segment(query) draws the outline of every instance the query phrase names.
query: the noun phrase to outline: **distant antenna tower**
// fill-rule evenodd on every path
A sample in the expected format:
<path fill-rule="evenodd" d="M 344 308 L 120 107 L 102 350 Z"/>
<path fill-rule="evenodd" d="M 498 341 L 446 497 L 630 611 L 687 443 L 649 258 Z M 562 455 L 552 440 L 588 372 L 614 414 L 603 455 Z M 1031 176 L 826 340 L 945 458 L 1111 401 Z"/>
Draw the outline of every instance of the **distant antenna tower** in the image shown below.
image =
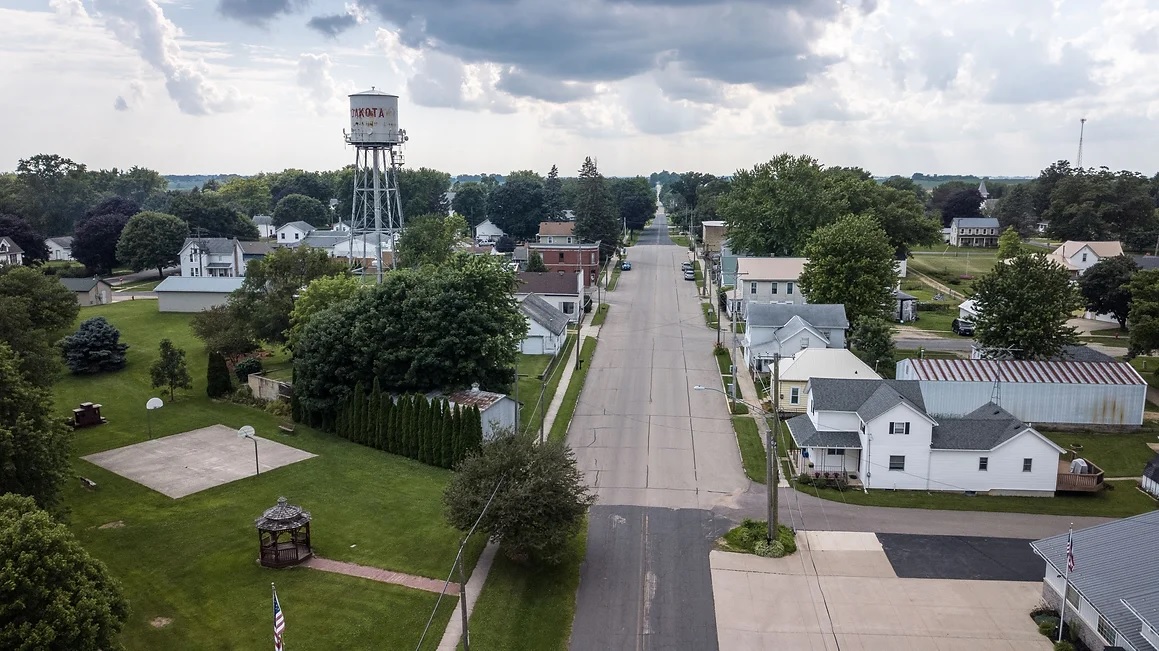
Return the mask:
<path fill-rule="evenodd" d="M 1080 134 L 1077 157 L 1076 158 L 1076 167 L 1082 169 L 1083 149 L 1083 139 L 1086 119 L 1085 117 L 1080 119 Z"/>
<path fill-rule="evenodd" d="M 352 209 L 350 222 L 349 253 L 352 268 L 356 266 L 356 250 L 361 250 L 362 276 L 366 278 L 367 264 L 372 264 L 376 271 L 376 279 L 381 284 L 383 277 L 383 251 L 391 251 L 391 267 L 397 266 L 396 243 L 403 224 L 397 169 L 403 164 L 402 146 L 408 139 L 404 130 L 398 128 L 398 96 L 372 89 L 350 95 L 350 133 L 344 132 L 346 142 L 356 148 Z"/>

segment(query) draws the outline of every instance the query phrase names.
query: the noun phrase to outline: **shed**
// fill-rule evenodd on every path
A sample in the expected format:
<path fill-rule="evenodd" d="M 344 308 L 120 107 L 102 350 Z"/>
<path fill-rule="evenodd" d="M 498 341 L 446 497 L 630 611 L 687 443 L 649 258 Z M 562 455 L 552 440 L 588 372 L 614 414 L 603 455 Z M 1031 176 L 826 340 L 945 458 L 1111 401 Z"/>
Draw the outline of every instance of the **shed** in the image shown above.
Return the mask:
<path fill-rule="evenodd" d="M 479 409 L 481 417 L 483 437 L 485 441 L 494 439 L 496 430 L 506 430 L 515 431 L 517 427 L 517 404 L 515 400 L 504 394 L 481 390 L 476 382 L 471 388 L 440 395 L 452 404 L 466 408 L 475 407 Z M 428 394 L 428 397 L 435 397 L 441 394 Z"/>
<path fill-rule="evenodd" d="M 569 319 L 568 315 L 536 294 L 532 293 L 526 296 L 519 305 L 528 323 L 528 332 L 521 344 L 521 353 L 529 355 L 554 355 L 559 351 L 565 341 Z"/>
<path fill-rule="evenodd" d="M 917 298 L 899 290 L 894 290 L 893 295 L 895 302 L 894 319 L 900 323 L 904 323 L 913 321 L 917 319 Z"/>
<path fill-rule="evenodd" d="M 1142 425 L 1147 383 L 1128 363 L 1117 362 L 1037 361 L 961 359 L 906 359 L 897 363 L 896 374 L 897 379 L 920 381 L 927 410 L 937 416 L 961 417 L 990 402 L 996 402 L 1020 420 L 1033 424 Z"/>
<path fill-rule="evenodd" d="M 199 312 L 212 307 L 225 304 L 230 294 L 241 287 L 245 279 L 241 277 L 181 277 L 173 276 L 166 279 L 155 288 L 154 292 L 158 295 L 159 312 Z"/>
<path fill-rule="evenodd" d="M 1159 452 L 1145 465 L 1141 480 L 1141 486 L 1143 490 L 1159 500 Z"/>
<path fill-rule="evenodd" d="M 70 291 L 74 293 L 79 305 L 84 306 L 90 306 L 108 304 L 112 299 L 112 287 L 105 281 L 95 276 L 91 278 L 59 278 L 60 282 Z"/>

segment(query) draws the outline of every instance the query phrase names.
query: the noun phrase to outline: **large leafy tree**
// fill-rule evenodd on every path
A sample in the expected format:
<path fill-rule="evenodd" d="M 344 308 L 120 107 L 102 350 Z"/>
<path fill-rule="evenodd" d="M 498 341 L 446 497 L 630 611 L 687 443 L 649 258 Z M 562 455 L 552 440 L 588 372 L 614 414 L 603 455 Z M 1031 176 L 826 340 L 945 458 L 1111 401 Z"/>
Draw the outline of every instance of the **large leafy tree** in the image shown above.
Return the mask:
<path fill-rule="evenodd" d="M 844 304 L 847 317 L 852 324 L 864 318 L 886 318 L 893 304 L 892 291 L 897 283 L 897 274 L 894 262 L 894 252 L 884 231 L 871 215 L 851 215 L 814 231 L 804 251 L 807 261 L 802 272 L 799 283 L 802 292 L 807 296 L 810 303 L 825 304 Z"/>
<path fill-rule="evenodd" d="M 1053 237 L 1071 240 L 1121 240 L 1136 228 L 1151 225 L 1156 207 L 1150 196 L 1148 180 L 1140 174 L 1125 171 L 1114 173 L 1105 168 L 1083 171 L 1060 178 L 1051 190 L 1049 206 L 1043 215 L 1049 222 L 1049 230 Z"/>
<path fill-rule="evenodd" d="M 998 241 L 998 259 L 1003 260 L 1016 256 L 1021 250 L 1022 244 L 1021 239 L 1016 231 L 1011 227 L 1007 227 L 1000 235 Z"/>
<path fill-rule="evenodd" d="M 16 172 L 21 194 L 21 204 L 26 210 L 24 215 L 38 232 L 42 232 L 49 236 L 65 235 L 72 232 L 74 225 L 93 202 L 93 193 L 84 165 L 54 154 L 40 154 L 18 161 Z"/>
<path fill-rule="evenodd" d="M 481 183 L 475 182 L 459 183 L 455 188 L 455 194 L 451 204 L 454 212 L 464 217 L 471 228 L 475 227 L 487 219 L 487 208 L 488 192 Z"/>
<path fill-rule="evenodd" d="M 341 260 L 330 257 L 325 250 L 308 247 L 280 248 L 263 258 L 249 262 L 247 266 L 245 279 L 242 286 L 231 297 L 229 305 L 243 321 L 249 324 L 255 336 L 260 340 L 286 344 L 295 294 L 315 279 L 327 276 L 344 275 L 348 273 L 345 265 Z"/>
<path fill-rule="evenodd" d="M 0 648 L 57 651 L 97 651 L 121 648 L 119 634 L 129 614 L 129 606 L 118 583 L 103 564 L 89 555 L 66 526 L 56 521 L 30 498 L 0 494 L 0 575 Z"/>
<path fill-rule="evenodd" d="M 47 387 L 51 385 L 59 369 L 59 352 L 54 346 L 75 322 L 80 308 L 73 293 L 56 279 L 27 267 L 0 267 L 0 342 L 7 343 L 17 355 L 19 368 L 26 380 L 39 387 Z"/>
<path fill-rule="evenodd" d="M 854 324 L 850 334 L 849 342 L 851 347 L 859 353 L 863 360 L 877 368 L 882 364 L 889 365 L 893 364 L 894 358 L 894 348 L 891 325 L 884 319 L 875 317 L 863 317 Z"/>
<path fill-rule="evenodd" d="M 830 167 L 822 171 L 833 207 L 847 214 L 869 214 L 875 218 L 886 233 L 898 259 L 906 257 L 912 245 L 935 244 L 940 241 L 940 226 L 937 221 L 926 214 L 923 205 L 913 192 L 877 183 L 868 172 L 859 168 Z"/>
<path fill-rule="evenodd" d="M 269 213 L 273 204 L 271 190 L 268 177 L 263 176 L 232 178 L 221 186 L 217 193 L 228 207 L 248 217 Z"/>
<path fill-rule="evenodd" d="M 398 179 L 400 198 L 403 209 L 403 215 L 442 214 L 448 213 L 450 206 L 446 195 L 451 186 L 449 174 L 431 168 L 421 167 L 417 169 L 405 168 L 399 171 Z"/>
<path fill-rule="evenodd" d="M 124 229 L 130 219 L 130 215 L 111 213 L 88 218 L 77 227 L 71 250 L 73 258 L 85 265 L 89 270 L 97 274 L 108 274 L 117 266 L 117 245 Z"/>
<path fill-rule="evenodd" d="M 948 196 L 941 207 L 942 226 L 950 226 L 954 219 L 963 218 L 974 218 L 981 217 L 981 207 L 983 199 L 977 188 L 973 187 L 959 190 Z"/>
<path fill-rule="evenodd" d="M 214 306 L 194 315 L 190 322 L 191 328 L 196 336 L 204 342 L 207 352 L 219 354 L 231 362 L 235 362 L 256 350 L 260 347 L 246 321 L 238 314 L 238 310 L 228 305 Z"/>
<path fill-rule="evenodd" d="M 527 327 L 514 298 L 515 276 L 497 256 L 475 256 L 459 253 L 444 265 L 419 269 L 401 269 L 388 274 L 382 283 L 359 293 L 356 297 L 311 316 L 305 324 L 295 349 L 295 393 L 304 409 L 317 414 L 333 414 L 340 401 L 348 397 L 356 384 L 372 385 L 375 380 L 387 391 L 420 391 L 468 386 L 476 381 L 485 388 L 505 389 L 511 380 L 518 347 Z"/>
<path fill-rule="evenodd" d="M 1133 355 L 1146 355 L 1159 348 L 1159 269 L 1139 270 L 1131 279 L 1128 288 L 1131 299 L 1130 311 L 1131 325 L 1129 339 L 1129 352 Z"/>
<path fill-rule="evenodd" d="M 1035 214 L 1040 217 L 1047 217 L 1046 213 L 1050 209 L 1051 197 L 1055 188 L 1059 182 L 1080 172 L 1080 169 L 1072 167 L 1067 160 L 1059 160 L 1043 169 L 1040 174 L 1034 182 L 1033 193 L 1033 209 Z"/>
<path fill-rule="evenodd" d="M 72 373 L 83 375 L 119 370 L 125 368 L 127 344 L 120 343 L 120 331 L 103 317 L 98 316 L 87 319 L 80 324 L 78 331 L 62 340 L 61 347 L 66 364 Z"/>
<path fill-rule="evenodd" d="M 126 224 L 117 243 L 116 255 L 118 260 L 136 271 L 155 267 L 162 279 L 164 267 L 177 264 L 180 251 L 189 233 L 187 223 L 174 215 L 152 212 L 142 212 L 132 217 Z"/>
<path fill-rule="evenodd" d="M 621 219 L 628 230 L 640 230 L 646 225 L 647 221 L 653 217 L 656 211 L 657 205 L 656 195 L 654 189 L 643 176 L 628 178 L 616 178 L 610 180 L 610 185 Z"/>
<path fill-rule="evenodd" d="M 461 237 L 467 223 L 459 216 L 447 216 L 443 214 L 427 214 L 408 220 L 399 239 L 398 248 L 400 263 L 409 267 L 416 267 L 428 264 L 442 264 L 451 256 L 452 248 Z"/>
<path fill-rule="evenodd" d="M 316 199 L 305 195 L 297 194 L 292 194 L 286 196 L 278 202 L 273 213 L 274 224 L 278 226 L 297 221 L 304 221 L 316 227 L 323 227 L 331 222 L 329 209 Z"/>
<path fill-rule="evenodd" d="M 584 525 L 587 512 L 596 499 L 589 491 L 571 449 L 559 443 L 538 444 L 530 437 L 507 434 L 497 438 L 463 459 L 444 493 L 447 521 L 456 528 L 466 532 L 479 520 L 479 528 L 513 560 L 535 564 L 555 565 L 566 557 L 572 541 Z M 491 506 L 484 511 L 489 499 Z"/>
<path fill-rule="evenodd" d="M 29 381 L 21 366 L 22 358 L 6 343 L 0 341 L 0 471 L 0 493 L 14 493 L 31 497 L 43 508 L 56 509 L 60 503 L 60 492 L 71 471 L 69 456 L 71 444 L 71 434 L 65 424 L 51 413 L 53 404 L 49 389 Z M 0 566 L 12 555 L 0 553 Z M 3 591 L 3 581 L 0 581 L 0 595 Z M 7 603 L 0 598 L 0 604 Z"/>
<path fill-rule="evenodd" d="M 294 302 L 290 317 L 291 326 L 288 339 L 291 349 L 295 348 L 305 326 L 313 316 L 329 308 L 351 302 L 367 287 L 360 279 L 346 275 L 320 277 L 311 281 L 301 292 Z"/>
<path fill-rule="evenodd" d="M 1125 330 L 1131 306 L 1130 282 L 1139 267 L 1131 257 L 1124 255 L 1103 259 L 1085 271 L 1079 281 L 1079 287 L 1087 309 L 1097 314 L 1110 314 L 1118 321 L 1121 330 Z"/>
<path fill-rule="evenodd" d="M 729 243 L 733 249 L 758 256 L 772 255 L 785 256 L 800 254 L 813 231 L 822 226 L 834 222 L 840 213 L 831 196 L 830 190 L 820 164 L 811 157 L 782 154 L 767 162 L 759 164 L 750 170 L 738 170 L 733 177 L 729 191 L 719 199 L 718 211 L 727 223 Z"/>
<path fill-rule="evenodd" d="M 492 222 L 510 236 L 519 239 L 529 239 L 536 235 L 544 213 L 545 198 L 543 181 L 533 172 L 512 172 L 504 183 L 491 191 L 488 198 L 487 212 Z"/>
<path fill-rule="evenodd" d="M 884 181 L 881 185 L 912 194 L 917 199 L 920 205 L 924 208 L 930 199 L 930 195 L 922 186 L 912 179 L 895 175 Z"/>
<path fill-rule="evenodd" d="M 169 391 L 171 401 L 175 399 L 175 392 L 177 388 L 192 389 L 192 380 L 188 371 L 185 349 L 175 347 L 170 339 L 166 338 L 160 341 L 158 355 L 150 369 L 150 374 L 153 388 L 163 388 Z"/>
<path fill-rule="evenodd" d="M 592 242 L 600 242 L 600 252 L 601 260 L 606 260 L 618 249 L 621 238 L 621 226 L 614 198 L 607 182 L 590 157 L 586 157 L 579 171 L 579 176 L 581 191 L 575 207 L 575 235 L 583 241 Z"/>
<path fill-rule="evenodd" d="M 114 214 L 129 217 L 141 212 L 142 208 L 140 203 L 132 199 L 119 196 L 112 196 L 103 200 L 98 204 L 87 210 L 82 220 L 77 223 L 78 228 L 88 220 L 100 216 Z"/>
<path fill-rule="evenodd" d="M 1068 345 L 1076 344 L 1075 330 L 1066 323 L 1082 304 L 1078 291 L 1072 284 L 1067 271 L 1048 259 L 1045 254 L 1023 252 L 999 264 L 975 283 L 978 315 L 975 338 L 981 346 L 999 351 L 1020 360 L 1041 360 L 1055 357 Z"/>
<path fill-rule="evenodd" d="M 1009 191 L 998 201 L 995 216 L 1003 229 L 1012 228 L 1022 237 L 1028 237 L 1035 233 L 1037 226 L 1037 215 L 1034 209 L 1034 183 L 1021 183 L 1010 187 Z"/>
<path fill-rule="evenodd" d="M 28 222 L 19 216 L 10 214 L 0 214 L 0 237 L 8 237 L 19 247 L 23 250 L 24 265 L 33 265 L 47 260 L 48 253 L 44 235 L 34 230 Z"/>
<path fill-rule="evenodd" d="M 257 240 L 259 236 L 258 230 L 249 217 L 243 215 L 232 207 L 217 193 L 205 192 L 177 193 L 171 200 L 168 212 L 186 222 L 190 231 L 201 236 L 235 238 L 243 240 Z"/>
<path fill-rule="evenodd" d="M 309 172 L 297 169 L 286 169 L 281 172 L 267 176 L 271 194 L 271 205 L 275 205 L 283 198 L 292 194 L 302 194 L 313 198 L 326 205 L 334 195 L 334 188 L 332 182 L 317 172 Z M 352 186 L 346 185 L 349 190 Z"/>

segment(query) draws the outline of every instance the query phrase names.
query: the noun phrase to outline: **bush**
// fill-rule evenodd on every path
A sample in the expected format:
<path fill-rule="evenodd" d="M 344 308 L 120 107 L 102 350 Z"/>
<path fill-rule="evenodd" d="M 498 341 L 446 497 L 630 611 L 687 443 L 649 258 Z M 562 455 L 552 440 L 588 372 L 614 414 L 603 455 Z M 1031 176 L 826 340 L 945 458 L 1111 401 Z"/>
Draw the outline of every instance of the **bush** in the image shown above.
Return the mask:
<path fill-rule="evenodd" d="M 1045 620 L 1038 623 L 1038 630 L 1040 634 L 1047 637 L 1054 638 L 1056 633 L 1057 625 L 1057 620 L 1053 622 Z"/>
<path fill-rule="evenodd" d="M 249 357 L 240 361 L 235 365 L 234 372 L 239 382 L 244 383 L 248 382 L 248 375 L 255 373 L 259 373 L 263 370 L 263 366 L 261 360 L 255 357 Z"/>
<path fill-rule="evenodd" d="M 280 418 L 288 418 L 291 414 L 291 407 L 288 401 L 281 400 L 275 400 L 273 401 L 265 402 L 263 407 L 266 412 Z"/>
<path fill-rule="evenodd" d="M 917 311 L 934 312 L 949 312 L 957 309 L 957 307 L 947 302 L 918 302 L 916 306 Z"/>
<path fill-rule="evenodd" d="M 769 557 L 773 556 L 773 546 L 776 542 L 770 544 L 768 541 L 762 538 L 754 543 L 752 547 L 753 554 L 764 557 Z"/>
<path fill-rule="evenodd" d="M 1068 641 L 1061 641 L 1054 644 L 1054 651 L 1075 651 L 1075 645 Z"/>
<path fill-rule="evenodd" d="M 66 364 L 74 374 L 92 374 L 123 369 L 126 364 L 125 352 L 129 345 L 119 343 L 119 330 L 102 317 L 93 317 L 81 323 L 77 332 L 65 338 L 61 344 Z"/>
<path fill-rule="evenodd" d="M 224 396 L 232 391 L 232 386 L 231 377 L 223 355 L 212 353 L 208 355 L 207 376 L 207 395 L 211 398 L 219 398 Z"/>
<path fill-rule="evenodd" d="M 730 548 L 740 551 L 748 552 L 767 557 L 781 557 L 795 552 L 797 548 L 793 530 L 784 525 L 779 525 L 777 535 L 771 543 L 766 540 L 768 530 L 766 522 L 749 519 L 745 519 L 742 524 L 725 534 L 724 539 Z"/>

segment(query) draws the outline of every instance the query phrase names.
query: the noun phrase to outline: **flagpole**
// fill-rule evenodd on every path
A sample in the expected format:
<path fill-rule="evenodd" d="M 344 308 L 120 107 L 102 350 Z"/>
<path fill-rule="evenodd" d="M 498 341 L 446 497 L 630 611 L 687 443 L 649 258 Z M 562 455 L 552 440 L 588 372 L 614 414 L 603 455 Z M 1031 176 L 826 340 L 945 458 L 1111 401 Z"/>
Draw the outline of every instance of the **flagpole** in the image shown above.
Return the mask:
<path fill-rule="evenodd" d="M 1065 621 L 1065 614 L 1067 603 L 1067 594 L 1069 590 L 1069 576 L 1072 564 L 1073 524 L 1071 522 L 1066 550 L 1064 577 L 1064 588 L 1060 610 L 1060 619 L 1058 633 L 1056 641 L 1061 643 Z"/>

